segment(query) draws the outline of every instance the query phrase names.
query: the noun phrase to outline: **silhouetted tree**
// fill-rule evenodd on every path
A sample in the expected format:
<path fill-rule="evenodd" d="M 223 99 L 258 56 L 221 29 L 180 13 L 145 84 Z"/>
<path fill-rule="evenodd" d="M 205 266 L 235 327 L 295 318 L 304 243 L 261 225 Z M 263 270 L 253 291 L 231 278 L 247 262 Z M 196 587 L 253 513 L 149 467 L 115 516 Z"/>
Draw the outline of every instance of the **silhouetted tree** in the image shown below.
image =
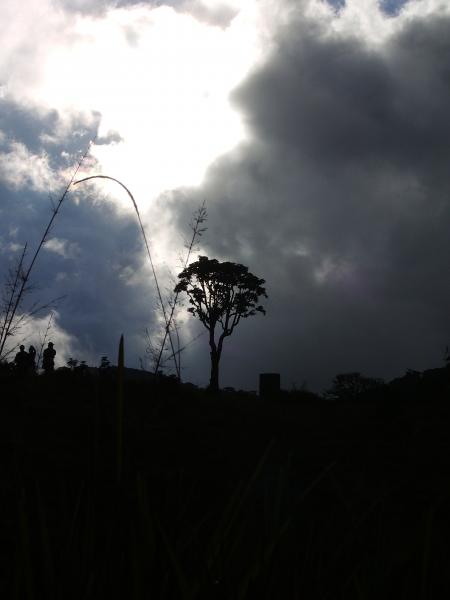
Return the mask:
<path fill-rule="evenodd" d="M 26 274 L 25 260 L 26 256 L 27 244 L 25 244 L 20 257 L 14 267 L 10 268 L 2 284 L 0 284 L 0 359 L 3 360 L 14 352 L 20 346 L 11 342 L 11 338 L 18 335 L 23 327 L 27 324 L 39 313 L 46 309 L 55 307 L 61 298 L 57 298 L 48 303 L 43 303 L 35 302 L 24 307 L 24 302 L 27 296 L 31 294 L 34 289 L 28 280 L 24 282 Z"/>
<path fill-rule="evenodd" d="M 74 358 L 70 357 L 67 362 L 67 365 L 72 371 L 78 366 L 79 362 L 77 359 L 72 359 Z"/>
<path fill-rule="evenodd" d="M 10 272 L 5 284 L 5 290 L 6 294 L 4 298 L 3 304 L 0 308 L 0 356 L 3 360 L 9 352 L 5 352 L 5 346 L 10 336 L 14 335 L 17 331 L 24 319 L 31 317 L 38 311 L 51 306 L 45 305 L 39 308 L 35 304 L 32 309 L 24 312 L 21 308 L 24 296 L 29 290 L 30 277 L 34 266 L 43 247 L 48 240 L 55 220 L 66 198 L 80 168 L 90 149 L 91 144 L 90 142 L 85 152 L 78 161 L 73 174 L 64 191 L 58 201 L 53 207 L 52 214 L 29 264 L 25 267 L 24 261 L 27 248 L 26 244 L 24 248 L 18 265 L 16 269 Z"/>
<path fill-rule="evenodd" d="M 102 356 L 101 358 L 101 362 L 99 368 L 100 370 L 104 372 L 108 370 L 111 366 L 111 364 L 107 356 Z"/>
<path fill-rule="evenodd" d="M 179 340 L 178 330 L 174 316 L 178 301 L 178 293 L 175 293 L 173 297 L 168 301 L 171 309 L 168 321 L 162 341 L 159 345 L 159 351 L 155 352 L 153 348 L 153 344 L 149 343 L 148 348 L 149 354 L 154 356 L 154 373 L 157 374 L 162 364 L 162 356 L 165 348 L 168 331 L 172 325 L 177 336 L 178 345 L 178 349 L 172 358 L 178 364 L 177 371 L 179 378 L 181 374 L 181 351 Z M 189 224 L 192 234 L 190 241 L 185 244 L 187 251 L 186 257 L 182 262 L 182 268 L 186 268 L 189 262 L 191 256 L 196 246 L 198 240 L 206 230 L 206 227 L 202 227 L 207 218 L 207 213 L 205 205 L 205 200 L 194 215 L 192 220 Z"/>
<path fill-rule="evenodd" d="M 258 312 L 265 314 L 264 308 L 258 304 L 259 296 L 267 297 L 266 291 L 263 285 L 265 281 L 248 272 L 248 268 L 243 265 L 230 262 L 221 262 L 201 255 L 198 260 L 185 268 L 178 276 L 180 281 L 175 288 L 175 293 L 184 292 L 188 295 L 191 306 L 188 311 L 198 317 L 209 333 L 209 339 L 211 362 L 210 389 L 216 392 L 219 388 L 219 364 L 222 352 L 224 339 L 230 336 L 242 318 L 246 318 L 254 315 Z M 216 329 L 219 325 L 221 332 L 216 341 Z"/>
<path fill-rule="evenodd" d="M 366 377 L 357 372 L 338 374 L 334 379 L 331 389 L 324 393 L 327 399 L 338 401 L 352 401 L 376 392 L 382 390 L 385 384 L 383 380 L 379 379 Z"/>

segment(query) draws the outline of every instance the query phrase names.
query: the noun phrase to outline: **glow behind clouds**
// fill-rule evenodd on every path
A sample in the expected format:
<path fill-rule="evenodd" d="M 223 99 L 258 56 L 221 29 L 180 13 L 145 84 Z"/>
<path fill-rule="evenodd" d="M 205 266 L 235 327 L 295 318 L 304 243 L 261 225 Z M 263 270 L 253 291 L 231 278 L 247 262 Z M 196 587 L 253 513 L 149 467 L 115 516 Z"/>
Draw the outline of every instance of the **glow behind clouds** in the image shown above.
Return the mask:
<path fill-rule="evenodd" d="M 370 41 L 382 40 L 396 27 L 401 27 L 402 19 L 387 19 L 378 0 L 347 0 L 336 15 L 329 3 L 318 0 L 290 4 L 266 0 L 247 0 L 238 4 L 231 0 L 220 4 L 236 16 L 223 26 L 214 25 L 199 16 L 215 7 L 213 2 L 185 2 L 187 12 L 180 12 L 168 6 L 126 6 L 97 13 L 69 12 L 58 2 L 29 0 L 19 10 L 11 0 L 5 0 L 0 11 L 1 22 L 8 24 L 3 35 L 3 50 L 0 59 L 1 96 L 38 108 L 57 109 L 69 132 L 72 126 L 71 115 L 83 112 L 88 116 L 94 111 L 100 115 L 100 137 L 114 131 L 122 142 L 96 147 L 93 152 L 101 171 L 126 182 L 132 189 L 141 206 L 148 206 L 153 198 L 168 189 L 200 184 L 207 168 L 215 158 L 230 150 L 246 137 L 240 116 L 230 105 L 229 94 L 272 49 L 271 40 L 280 24 L 289 20 L 289 12 L 309 8 L 305 14 L 314 15 L 318 23 L 328 23 L 330 31 L 345 35 L 351 32 Z M 430 0 L 411 0 L 403 8 L 410 12 L 426 12 L 428 5 L 437 5 Z M 109 195 L 117 192 L 108 187 Z"/>
<path fill-rule="evenodd" d="M 36 9 L 35 16 L 44 21 L 43 31 L 48 32 L 53 27 L 65 29 L 64 37 L 54 33 L 36 41 L 28 63 L 20 63 L 20 77 L 16 72 L 9 77 L 8 92 L 10 96 L 57 110 L 68 117 L 74 111 L 98 111 L 101 115 L 100 136 L 114 130 L 122 139 L 122 143 L 98 147 L 93 151 L 103 171 L 128 183 L 142 205 L 161 192 L 178 186 L 199 184 L 207 167 L 215 157 L 235 146 L 245 135 L 239 116 L 231 107 L 228 100 L 229 93 L 242 79 L 261 54 L 260 35 L 256 28 L 257 14 L 254 3 L 248 2 L 227 28 L 209 25 L 189 15 L 176 12 L 170 7 L 148 8 L 143 6 L 110 10 L 100 17 L 73 16 L 64 20 L 50 10 Z M 15 33 L 24 40 L 22 45 L 15 43 L 15 49 L 26 47 L 25 36 Z M 29 21 L 23 25 L 32 35 L 33 23 Z"/>

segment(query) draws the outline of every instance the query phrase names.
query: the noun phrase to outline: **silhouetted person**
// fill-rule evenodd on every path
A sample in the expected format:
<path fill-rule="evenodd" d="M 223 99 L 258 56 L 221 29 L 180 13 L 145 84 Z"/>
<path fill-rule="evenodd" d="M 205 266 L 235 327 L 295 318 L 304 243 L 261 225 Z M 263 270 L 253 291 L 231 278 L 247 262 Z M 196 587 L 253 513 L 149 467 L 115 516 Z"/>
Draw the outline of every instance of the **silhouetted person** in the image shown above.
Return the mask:
<path fill-rule="evenodd" d="M 36 369 L 36 351 L 34 347 L 35 346 L 30 345 L 28 352 L 28 371 L 31 373 L 35 373 Z"/>
<path fill-rule="evenodd" d="M 29 362 L 29 356 L 25 349 L 24 345 L 20 345 L 20 351 L 16 355 L 14 360 L 17 370 L 20 375 L 25 375 L 27 371 Z"/>
<path fill-rule="evenodd" d="M 53 343 L 49 341 L 48 346 L 43 353 L 43 360 L 42 365 L 44 370 L 46 374 L 50 373 L 54 371 L 54 360 L 56 353 L 53 347 Z"/>

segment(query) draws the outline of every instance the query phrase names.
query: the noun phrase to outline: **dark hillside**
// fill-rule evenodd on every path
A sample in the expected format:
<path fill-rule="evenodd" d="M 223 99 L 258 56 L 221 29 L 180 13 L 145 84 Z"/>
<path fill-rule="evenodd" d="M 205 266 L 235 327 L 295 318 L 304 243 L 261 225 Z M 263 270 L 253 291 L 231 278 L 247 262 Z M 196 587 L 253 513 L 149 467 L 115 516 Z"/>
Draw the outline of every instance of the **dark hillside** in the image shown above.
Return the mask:
<path fill-rule="evenodd" d="M 284 394 L 279 400 L 263 401 L 251 394 L 229 392 L 215 397 L 190 385 L 179 386 L 171 378 L 126 380 L 124 399 L 123 475 L 117 483 L 116 390 L 115 376 L 79 375 L 70 371 L 18 381 L 11 377 L 2 379 L 0 408 L 2 535 L 2 597 L 33 598 L 271 598 L 399 598 L 432 598 L 437 579 L 450 592 L 446 571 L 450 547 L 446 518 L 450 487 L 450 403 L 440 399 L 406 401 L 387 395 L 374 401 L 341 403 Z"/>

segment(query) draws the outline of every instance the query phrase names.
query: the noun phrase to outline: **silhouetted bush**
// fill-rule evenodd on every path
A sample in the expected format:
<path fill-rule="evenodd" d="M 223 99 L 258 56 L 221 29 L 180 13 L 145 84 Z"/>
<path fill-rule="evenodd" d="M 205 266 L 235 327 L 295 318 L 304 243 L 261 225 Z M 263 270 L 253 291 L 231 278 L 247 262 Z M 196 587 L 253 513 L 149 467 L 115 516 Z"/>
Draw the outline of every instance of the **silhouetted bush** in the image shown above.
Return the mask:
<path fill-rule="evenodd" d="M 365 377 L 358 372 L 350 372 L 352 373 L 337 374 L 333 381 L 332 387 L 323 394 L 327 400 L 342 402 L 371 401 L 381 398 L 385 391 L 386 387 L 383 379 Z"/>
<path fill-rule="evenodd" d="M 422 373 L 414 370 L 407 370 L 404 376 L 392 380 L 389 384 L 389 394 L 400 402 L 406 403 L 417 402 L 433 402 L 444 401 L 448 399 L 450 392 L 450 370 L 447 366 L 442 368 L 430 369 Z"/>

